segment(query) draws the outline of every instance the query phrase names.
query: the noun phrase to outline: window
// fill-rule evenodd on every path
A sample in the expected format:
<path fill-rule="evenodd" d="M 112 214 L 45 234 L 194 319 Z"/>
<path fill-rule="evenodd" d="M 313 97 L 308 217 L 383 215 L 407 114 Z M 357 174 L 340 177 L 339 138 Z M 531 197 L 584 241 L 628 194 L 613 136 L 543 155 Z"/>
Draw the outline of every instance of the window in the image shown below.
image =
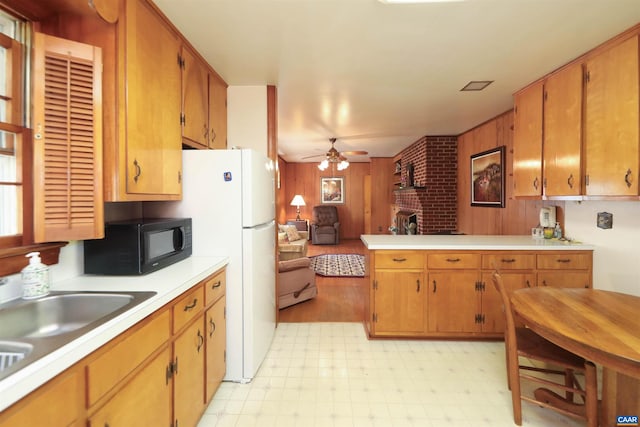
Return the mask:
<path fill-rule="evenodd" d="M 24 155 L 25 143 L 25 137 L 28 133 L 24 126 L 27 118 L 24 106 L 29 103 L 24 102 L 26 97 L 26 51 L 23 44 L 26 40 L 26 23 L 12 16 L 0 11 L 0 247 L 9 247 L 24 244 L 22 237 L 23 231 L 24 182 L 26 159 Z"/>

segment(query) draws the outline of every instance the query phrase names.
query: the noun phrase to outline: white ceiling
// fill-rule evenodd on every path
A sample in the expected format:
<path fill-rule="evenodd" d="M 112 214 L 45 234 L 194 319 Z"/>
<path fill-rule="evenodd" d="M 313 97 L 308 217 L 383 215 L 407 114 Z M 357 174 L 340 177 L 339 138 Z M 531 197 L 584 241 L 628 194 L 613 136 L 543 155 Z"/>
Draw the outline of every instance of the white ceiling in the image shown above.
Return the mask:
<path fill-rule="evenodd" d="M 153 0 L 229 85 L 275 85 L 278 89 L 278 137 L 280 153 L 286 161 L 301 161 L 304 156 L 323 154 L 330 147 L 329 138 L 337 137 L 336 148 L 341 151 L 367 150 L 372 157 L 391 157 L 424 135 L 457 135 L 511 108 L 513 92 L 630 27 L 640 22 L 640 0 L 470 0 L 463 2 L 391 5 L 374 0 Z M 481 92 L 459 92 L 470 80 L 494 80 Z M 367 156 L 353 156 L 349 161 L 369 161 Z"/>

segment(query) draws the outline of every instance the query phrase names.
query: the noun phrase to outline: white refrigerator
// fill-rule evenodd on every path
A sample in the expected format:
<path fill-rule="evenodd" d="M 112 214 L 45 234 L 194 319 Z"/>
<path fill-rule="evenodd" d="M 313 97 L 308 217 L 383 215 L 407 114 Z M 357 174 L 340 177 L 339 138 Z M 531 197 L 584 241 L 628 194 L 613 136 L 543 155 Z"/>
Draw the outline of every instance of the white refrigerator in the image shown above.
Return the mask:
<path fill-rule="evenodd" d="M 230 261 L 227 267 L 226 314 L 227 330 L 227 372 L 224 380 L 238 382 L 249 382 L 254 378 L 271 344 L 275 329 L 275 211 L 273 162 L 262 154 L 253 150 L 183 150 L 183 201 L 145 203 L 144 216 L 191 217 L 193 234 L 193 256 L 228 256 Z"/>

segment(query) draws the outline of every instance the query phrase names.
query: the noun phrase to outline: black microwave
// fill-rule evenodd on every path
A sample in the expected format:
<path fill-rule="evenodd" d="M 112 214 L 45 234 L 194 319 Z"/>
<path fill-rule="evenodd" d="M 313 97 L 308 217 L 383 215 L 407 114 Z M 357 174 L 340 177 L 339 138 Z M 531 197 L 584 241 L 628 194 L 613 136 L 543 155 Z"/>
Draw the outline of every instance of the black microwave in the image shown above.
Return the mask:
<path fill-rule="evenodd" d="M 192 218 L 144 218 L 105 223 L 105 235 L 104 239 L 84 240 L 84 274 L 119 275 L 142 275 L 162 268 L 189 257 L 192 253 Z"/>

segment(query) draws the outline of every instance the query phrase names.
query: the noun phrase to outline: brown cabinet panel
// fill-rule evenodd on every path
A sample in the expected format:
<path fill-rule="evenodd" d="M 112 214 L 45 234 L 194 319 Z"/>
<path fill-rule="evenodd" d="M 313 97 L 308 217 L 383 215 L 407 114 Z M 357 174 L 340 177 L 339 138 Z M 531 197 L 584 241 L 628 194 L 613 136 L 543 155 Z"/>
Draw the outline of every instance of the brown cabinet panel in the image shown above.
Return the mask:
<path fill-rule="evenodd" d="M 209 104 L 208 97 L 208 69 L 187 46 L 183 46 L 181 55 L 182 63 L 182 130 L 183 142 L 197 147 L 204 148 L 208 147 L 209 128 L 208 123 Z"/>
<path fill-rule="evenodd" d="M 514 196 L 542 196 L 542 134 L 543 112 L 543 82 L 537 82 L 515 95 L 513 166 Z"/>
<path fill-rule="evenodd" d="M 205 280 L 203 284 L 205 291 L 205 306 L 209 306 L 216 301 L 225 294 L 226 290 L 226 274 L 224 270 L 215 274 L 211 277 Z"/>
<path fill-rule="evenodd" d="M 210 149 L 227 149 L 227 85 L 218 75 L 209 72 L 209 123 L 208 143 Z"/>
<path fill-rule="evenodd" d="M 587 271 L 556 271 L 554 272 L 539 272 L 537 275 L 537 286 L 545 286 L 571 288 L 591 288 L 591 273 Z"/>
<path fill-rule="evenodd" d="M 476 269 L 480 267 L 481 255 L 474 253 L 435 253 L 428 255 L 427 267 L 430 269 Z"/>
<path fill-rule="evenodd" d="M 190 291 L 183 296 L 176 302 L 173 305 L 173 333 L 177 332 L 193 319 L 200 315 L 204 306 L 204 291 L 201 285 L 196 287 L 196 288 Z"/>
<path fill-rule="evenodd" d="M 544 84 L 544 133 L 543 156 L 544 192 L 545 196 L 569 196 L 582 194 L 582 168 L 581 163 L 582 141 L 582 105 L 583 71 L 581 63 L 575 63 L 548 77 Z"/>
<path fill-rule="evenodd" d="M 507 252 L 501 253 L 482 254 L 482 269 L 498 269 L 499 271 L 510 270 L 531 270 L 536 268 L 536 257 L 532 254 L 523 254 L 511 252 Z"/>
<path fill-rule="evenodd" d="M 640 93 L 638 39 L 636 35 L 604 51 L 588 60 L 586 64 L 587 81 L 585 92 L 586 101 L 585 112 L 585 151 L 586 195 L 638 195 L 638 185 L 640 150 L 639 146 L 640 120 Z"/>
<path fill-rule="evenodd" d="M 422 271 L 406 271 L 380 270 L 376 269 L 375 273 L 374 308 L 374 329 L 376 334 L 381 335 L 387 334 L 398 335 L 419 333 L 424 331 L 426 310 L 423 276 Z"/>
<path fill-rule="evenodd" d="M 564 253 L 560 252 L 555 254 L 537 254 L 537 268 L 543 270 L 556 270 L 579 269 L 589 269 L 592 262 L 592 257 L 591 253 L 584 253 L 580 254 L 572 253 Z"/>
<path fill-rule="evenodd" d="M 126 331 L 121 338 L 115 338 L 120 341 L 111 346 L 107 351 L 103 351 L 101 355 L 87 364 L 86 370 L 87 376 L 87 398 L 89 407 L 96 403 L 99 399 L 143 362 L 146 358 L 170 339 L 170 310 L 163 310 L 159 314 L 151 316 L 144 326 L 130 333 Z"/>
<path fill-rule="evenodd" d="M 505 328 L 505 321 L 504 310 L 502 300 L 492 281 L 492 273 L 486 272 L 482 272 L 482 282 L 484 286 L 482 297 L 482 311 L 483 315 L 482 332 L 504 332 Z M 536 285 L 535 278 L 535 273 L 517 273 L 506 271 L 508 272 L 501 272 L 501 276 L 504 284 L 508 292 L 512 292 L 518 289 L 528 288 Z"/>
<path fill-rule="evenodd" d="M 88 419 L 89 427 L 118 426 L 162 426 L 171 425 L 172 391 L 171 378 L 167 376 L 171 360 L 171 349 L 167 347 L 146 366 L 106 404 Z"/>
<path fill-rule="evenodd" d="M 480 326 L 475 316 L 480 314 L 480 302 L 481 295 L 478 288 L 479 275 L 476 270 L 456 271 L 429 272 L 428 277 L 428 324 L 430 332 L 448 332 L 455 333 L 480 331 Z"/>
<path fill-rule="evenodd" d="M 174 352 L 173 356 L 174 366 L 174 422 L 180 426 L 195 427 L 205 408 L 205 377 L 204 363 L 205 345 L 204 316 L 200 315 L 174 342 Z"/>
<path fill-rule="evenodd" d="M 206 358 L 205 371 L 206 375 L 205 388 L 205 401 L 209 403 L 222 381 L 226 372 L 226 322 L 225 315 L 226 311 L 225 300 L 223 299 L 215 303 L 212 307 L 207 310 L 205 318 L 206 338 Z"/>
<path fill-rule="evenodd" d="M 424 253 L 417 251 L 374 251 L 376 269 L 393 269 L 397 268 L 402 269 L 422 269 L 424 266 Z"/>

